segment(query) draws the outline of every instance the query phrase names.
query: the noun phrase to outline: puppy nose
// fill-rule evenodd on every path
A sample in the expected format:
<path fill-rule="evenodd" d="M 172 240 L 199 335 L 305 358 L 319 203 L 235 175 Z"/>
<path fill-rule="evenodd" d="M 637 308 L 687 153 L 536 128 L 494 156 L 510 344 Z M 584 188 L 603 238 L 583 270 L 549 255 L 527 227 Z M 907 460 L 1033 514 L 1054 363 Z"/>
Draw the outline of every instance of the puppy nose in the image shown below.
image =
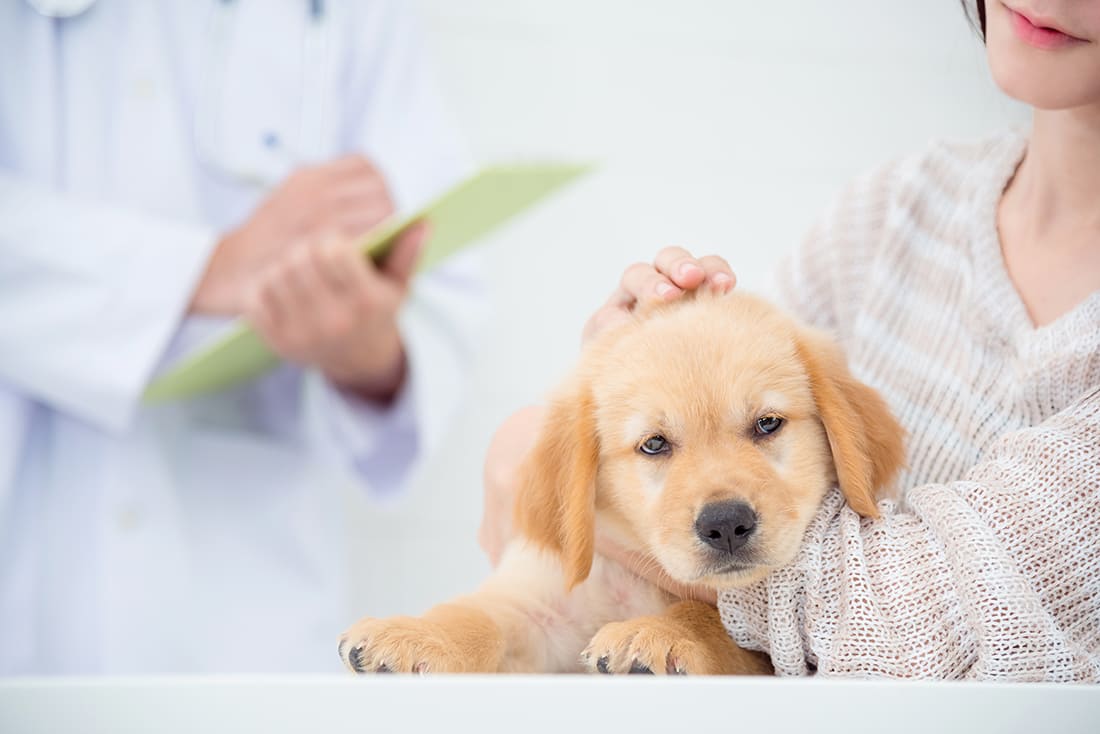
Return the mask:
<path fill-rule="evenodd" d="M 731 554 L 748 542 L 755 529 L 757 521 L 756 513 L 747 503 L 740 501 L 725 501 L 705 505 L 696 520 L 695 529 L 698 536 L 703 542 L 717 549 Z"/>

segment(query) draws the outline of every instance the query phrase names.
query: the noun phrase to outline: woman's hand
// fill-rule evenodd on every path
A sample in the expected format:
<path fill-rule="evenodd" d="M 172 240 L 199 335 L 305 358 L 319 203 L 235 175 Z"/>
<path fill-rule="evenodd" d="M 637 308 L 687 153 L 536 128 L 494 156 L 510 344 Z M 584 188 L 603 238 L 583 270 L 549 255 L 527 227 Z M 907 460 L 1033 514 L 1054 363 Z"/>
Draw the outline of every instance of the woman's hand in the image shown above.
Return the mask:
<path fill-rule="evenodd" d="M 685 249 L 678 247 L 667 247 L 660 251 L 652 264 L 638 263 L 626 269 L 618 287 L 604 305 L 588 321 L 583 329 L 582 341 L 586 343 L 597 334 L 609 327 L 627 320 L 636 306 L 673 301 L 686 293 L 706 286 L 717 292 L 729 292 L 736 285 L 736 278 L 728 263 L 720 256 L 710 255 L 697 258 Z"/>

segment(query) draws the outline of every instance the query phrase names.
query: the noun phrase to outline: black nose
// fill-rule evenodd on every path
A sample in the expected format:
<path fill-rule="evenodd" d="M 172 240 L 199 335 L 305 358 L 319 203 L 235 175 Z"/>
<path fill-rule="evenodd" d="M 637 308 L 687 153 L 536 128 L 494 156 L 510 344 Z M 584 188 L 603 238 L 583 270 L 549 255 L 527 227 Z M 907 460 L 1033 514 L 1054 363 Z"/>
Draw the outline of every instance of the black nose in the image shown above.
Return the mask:
<path fill-rule="evenodd" d="M 756 528 L 757 518 L 756 513 L 747 503 L 740 501 L 725 501 L 705 505 L 696 520 L 695 529 L 698 536 L 703 542 L 719 550 L 731 554 L 747 543 Z"/>

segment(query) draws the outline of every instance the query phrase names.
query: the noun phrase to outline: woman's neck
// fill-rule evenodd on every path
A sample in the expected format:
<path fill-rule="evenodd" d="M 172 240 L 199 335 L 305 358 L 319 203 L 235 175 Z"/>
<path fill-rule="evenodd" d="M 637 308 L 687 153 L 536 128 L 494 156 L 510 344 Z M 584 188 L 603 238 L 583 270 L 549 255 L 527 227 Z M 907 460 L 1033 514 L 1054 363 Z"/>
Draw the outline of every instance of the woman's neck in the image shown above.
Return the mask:
<path fill-rule="evenodd" d="M 1026 155 L 1009 187 L 1015 207 L 1026 214 L 1036 236 L 1070 228 L 1100 233 L 1100 104 L 1089 107 L 1056 111 L 1036 110 Z"/>
<path fill-rule="evenodd" d="M 1041 326 L 1054 321 L 1100 288 L 1100 108 L 1059 112 L 1037 111 L 1026 153 L 998 206 L 998 231 L 1006 269 L 1022 300 L 1034 325 Z"/>

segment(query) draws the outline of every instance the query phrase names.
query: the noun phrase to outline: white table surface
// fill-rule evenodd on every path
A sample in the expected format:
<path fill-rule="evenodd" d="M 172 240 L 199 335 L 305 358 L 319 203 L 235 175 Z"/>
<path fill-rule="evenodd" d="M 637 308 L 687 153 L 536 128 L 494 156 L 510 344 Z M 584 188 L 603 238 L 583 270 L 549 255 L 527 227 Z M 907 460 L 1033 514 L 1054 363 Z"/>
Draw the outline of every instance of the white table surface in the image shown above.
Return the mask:
<path fill-rule="evenodd" d="M 591 732 L 635 734 L 639 732 L 814 732 L 877 732 L 922 734 L 1000 732 L 1053 733 L 1100 732 L 1100 687 L 1094 686 L 709 678 L 518 676 L 407 677 L 403 676 L 173 677 L 140 678 L 52 678 L 0 680 L 0 732 L 209 732 L 442 732 Z"/>

